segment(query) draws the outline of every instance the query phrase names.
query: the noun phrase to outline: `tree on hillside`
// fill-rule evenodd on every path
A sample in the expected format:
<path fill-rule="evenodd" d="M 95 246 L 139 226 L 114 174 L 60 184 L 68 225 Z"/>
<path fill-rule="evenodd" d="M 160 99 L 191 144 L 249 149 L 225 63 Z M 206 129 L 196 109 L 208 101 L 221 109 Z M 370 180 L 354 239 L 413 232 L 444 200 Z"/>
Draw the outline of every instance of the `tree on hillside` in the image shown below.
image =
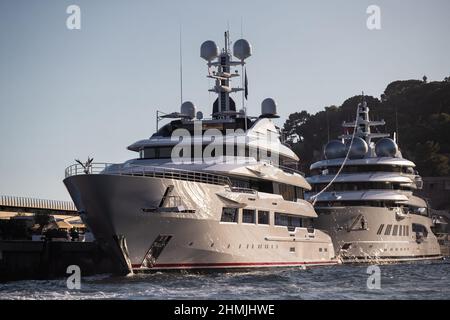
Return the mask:
<path fill-rule="evenodd" d="M 419 80 L 408 80 L 404 81 L 395 81 L 389 84 L 386 88 L 384 92 L 386 99 L 388 99 L 393 96 L 404 93 L 407 90 L 420 86 L 424 83 L 423 82 Z"/>
<path fill-rule="evenodd" d="M 414 159 L 416 164 L 420 169 L 420 174 L 424 176 L 445 176 L 450 173 L 449 160 L 445 155 L 439 154 L 440 147 L 438 143 L 431 141 L 427 141 L 424 143 L 417 143 L 414 154 Z"/>

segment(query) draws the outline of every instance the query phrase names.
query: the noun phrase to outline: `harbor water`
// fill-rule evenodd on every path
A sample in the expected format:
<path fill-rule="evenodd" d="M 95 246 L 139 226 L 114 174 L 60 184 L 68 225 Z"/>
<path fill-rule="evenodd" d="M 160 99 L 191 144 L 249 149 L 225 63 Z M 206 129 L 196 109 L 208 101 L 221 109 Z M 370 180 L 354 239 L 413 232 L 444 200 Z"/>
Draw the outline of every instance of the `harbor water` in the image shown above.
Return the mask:
<path fill-rule="evenodd" d="M 68 289 L 66 279 L 39 281 L 32 280 L 11 282 L 0 284 L 0 299 L 61 299 L 65 300 L 78 299 L 241 299 L 304 299 L 308 300 L 329 299 L 426 299 L 434 300 L 450 298 L 450 260 L 380 265 L 380 288 L 368 288 L 368 265 L 345 265 L 307 269 L 293 268 L 271 269 L 234 272 L 177 272 L 138 274 L 124 277 L 120 277 L 107 274 L 81 278 L 81 289 Z"/>

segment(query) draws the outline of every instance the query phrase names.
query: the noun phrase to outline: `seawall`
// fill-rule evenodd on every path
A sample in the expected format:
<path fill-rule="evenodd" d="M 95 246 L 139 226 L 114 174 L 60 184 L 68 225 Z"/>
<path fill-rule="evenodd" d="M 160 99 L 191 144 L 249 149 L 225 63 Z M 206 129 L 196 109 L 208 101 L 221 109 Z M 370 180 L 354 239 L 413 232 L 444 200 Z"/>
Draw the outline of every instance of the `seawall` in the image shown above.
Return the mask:
<path fill-rule="evenodd" d="M 30 279 L 50 279 L 69 276 L 66 272 L 68 266 L 73 265 L 79 266 L 81 271 L 81 275 L 85 276 L 104 273 L 114 273 L 114 264 L 107 254 L 94 242 L 54 242 L 50 241 L 46 242 L 42 241 L 8 241 L 2 240 L 0 243 L 0 282 Z"/>

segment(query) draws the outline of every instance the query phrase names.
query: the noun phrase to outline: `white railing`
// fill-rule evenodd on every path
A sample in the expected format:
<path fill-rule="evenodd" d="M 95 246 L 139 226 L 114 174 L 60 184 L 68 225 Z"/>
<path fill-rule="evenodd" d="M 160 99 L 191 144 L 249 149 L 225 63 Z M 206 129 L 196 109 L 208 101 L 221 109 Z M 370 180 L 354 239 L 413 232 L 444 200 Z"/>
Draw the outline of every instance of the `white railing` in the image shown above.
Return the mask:
<path fill-rule="evenodd" d="M 294 174 L 294 173 L 302 176 L 305 177 L 305 173 L 291 167 L 280 165 L 278 165 L 278 168 L 286 172 L 287 173 Z"/>
<path fill-rule="evenodd" d="M 78 164 L 70 165 L 65 171 L 65 178 L 72 176 L 90 174 L 108 174 L 115 175 L 138 176 L 153 177 L 189 181 L 220 185 L 227 185 L 231 186 L 231 182 L 228 177 L 210 173 L 177 169 L 172 168 L 148 166 L 129 166 L 123 167 L 122 165 L 105 163 L 93 163 L 92 165 L 86 168 Z"/>
<path fill-rule="evenodd" d="M 228 187 L 227 190 L 231 192 L 239 193 L 256 194 L 257 194 L 257 191 L 253 189 L 240 187 Z"/>

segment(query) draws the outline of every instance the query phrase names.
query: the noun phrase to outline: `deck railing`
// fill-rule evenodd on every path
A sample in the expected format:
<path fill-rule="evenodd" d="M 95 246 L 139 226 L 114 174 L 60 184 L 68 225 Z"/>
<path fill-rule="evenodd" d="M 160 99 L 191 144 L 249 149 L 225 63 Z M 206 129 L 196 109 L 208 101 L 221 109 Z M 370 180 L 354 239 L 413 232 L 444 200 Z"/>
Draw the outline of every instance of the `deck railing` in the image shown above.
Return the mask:
<path fill-rule="evenodd" d="M 65 178 L 76 175 L 95 174 L 125 175 L 127 176 L 141 176 L 190 181 L 204 183 L 219 185 L 231 185 L 231 181 L 228 177 L 210 173 L 162 167 L 146 166 L 127 166 L 123 167 L 122 165 L 105 163 L 93 163 L 92 165 L 86 168 L 78 164 L 70 165 L 65 171 Z"/>
<path fill-rule="evenodd" d="M 295 173 L 304 177 L 305 177 L 305 173 L 293 168 L 287 166 L 279 165 L 278 164 L 278 168 L 288 173 L 293 174 Z"/>

